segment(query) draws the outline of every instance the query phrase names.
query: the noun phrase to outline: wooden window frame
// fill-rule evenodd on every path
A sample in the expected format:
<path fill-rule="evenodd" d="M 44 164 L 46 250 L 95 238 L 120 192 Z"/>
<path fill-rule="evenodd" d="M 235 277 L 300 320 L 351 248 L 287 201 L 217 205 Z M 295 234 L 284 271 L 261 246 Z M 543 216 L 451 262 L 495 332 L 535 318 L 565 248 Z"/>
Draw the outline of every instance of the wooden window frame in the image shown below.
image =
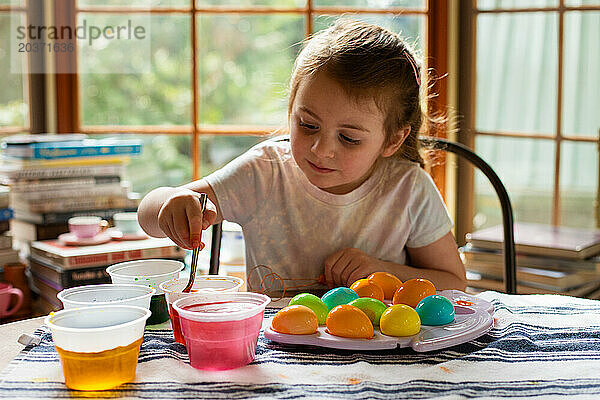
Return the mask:
<path fill-rule="evenodd" d="M 220 125 L 216 126 L 200 125 L 198 119 L 198 103 L 196 27 L 196 18 L 191 18 L 191 37 L 192 61 L 191 65 L 192 85 L 192 124 L 188 126 L 81 126 L 77 74 L 56 74 L 57 133 L 79 132 L 92 134 L 115 133 L 156 134 L 188 134 L 192 136 L 193 179 L 199 178 L 200 164 L 200 152 L 199 147 L 201 135 L 266 135 L 271 133 L 275 127 L 260 126 Z M 369 14 L 417 15 L 426 15 L 427 49 L 427 68 L 442 78 L 447 74 L 447 40 L 448 34 L 447 11 L 447 1 L 427 0 L 424 9 L 388 8 L 380 9 L 341 7 L 315 7 L 312 0 L 307 0 L 305 7 L 287 8 L 256 6 L 246 8 L 226 6 L 196 7 L 195 0 L 190 0 L 190 7 L 155 8 L 147 10 L 137 9 L 133 12 L 149 12 L 153 14 L 184 13 L 196 16 L 203 13 L 218 14 L 232 13 L 253 15 L 260 14 L 296 14 L 305 16 L 305 35 L 309 35 L 313 30 L 313 17 L 324 14 L 342 14 L 346 13 Z M 77 12 L 100 13 L 132 13 L 130 8 L 100 6 L 76 8 L 76 0 L 61 0 L 54 9 L 54 17 L 57 25 L 75 25 Z M 444 113 L 446 109 L 447 84 L 446 79 L 438 79 L 431 88 L 439 95 L 428 103 L 429 111 L 436 113 Z M 76 52 L 62 54 L 56 59 L 57 69 L 74 66 L 77 59 Z M 433 168 L 432 173 L 443 194 L 445 190 L 445 170 L 443 164 Z M 446 137 L 446 131 L 435 132 L 437 136 Z"/>
<path fill-rule="evenodd" d="M 562 119 L 563 87 L 564 22 L 566 13 L 570 11 L 600 11 L 600 6 L 565 6 L 565 0 L 558 0 L 558 5 L 554 7 L 532 8 L 502 8 L 486 10 L 478 10 L 477 5 L 477 0 L 466 0 L 460 2 L 460 23 L 459 46 L 461 50 L 459 58 L 459 88 L 458 111 L 462 117 L 459 129 L 459 141 L 468 146 L 474 148 L 476 136 L 507 137 L 554 141 L 556 148 L 554 163 L 554 174 L 552 210 L 552 225 L 560 226 L 560 167 L 562 142 L 597 143 L 598 138 L 563 134 Z M 557 97 L 555 131 L 555 135 L 499 131 L 478 131 L 475 124 L 476 92 L 476 55 L 477 15 L 482 14 L 523 13 L 526 12 L 546 12 L 558 14 L 557 91 Z M 474 212 L 474 180 L 472 167 L 466 163 L 458 161 L 457 196 L 463 200 L 461 206 L 457 211 L 456 226 L 456 234 L 460 244 L 464 244 L 464 238 L 466 233 L 471 231 Z"/>
<path fill-rule="evenodd" d="M 43 70 L 44 56 L 42 52 L 31 52 L 26 54 L 26 58 L 27 72 L 23 74 L 23 78 L 25 86 L 24 91 L 24 97 L 29 109 L 27 126 L 8 126 L 0 127 L 0 135 L 6 135 L 18 133 L 40 133 L 44 132 L 46 128 L 45 95 L 45 84 L 46 74 L 40 73 L 32 73 L 29 71 L 39 71 Z M 43 8 L 35 8 L 24 6 L 4 5 L 0 5 L 0 13 L 9 15 L 12 13 L 24 13 L 29 23 L 41 25 L 44 19 Z"/>

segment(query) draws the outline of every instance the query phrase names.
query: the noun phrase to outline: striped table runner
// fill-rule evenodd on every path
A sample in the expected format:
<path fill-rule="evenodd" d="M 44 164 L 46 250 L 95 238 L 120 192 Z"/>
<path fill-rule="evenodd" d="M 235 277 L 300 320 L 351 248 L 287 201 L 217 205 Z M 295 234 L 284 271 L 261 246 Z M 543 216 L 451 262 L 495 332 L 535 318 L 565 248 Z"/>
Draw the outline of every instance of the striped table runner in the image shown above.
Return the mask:
<path fill-rule="evenodd" d="M 25 348 L 0 375 L 0 398 L 33 398 L 108 397 L 140 399 L 168 398 L 173 399 L 316 398 L 370 399 L 471 398 L 556 398 L 560 397 L 600 399 L 600 302 L 558 295 L 507 295 L 495 292 L 485 292 L 479 296 L 492 302 L 496 308 L 494 328 L 487 334 L 466 344 L 428 353 L 418 353 L 409 348 L 370 352 L 359 352 L 277 344 L 260 336 L 255 361 L 248 366 L 230 371 L 210 372 L 196 370 L 190 366 L 185 347 L 173 341 L 171 329 L 146 330 L 137 368 L 136 381 L 110 391 L 90 393 L 70 391 L 65 387 L 58 357 L 48 330 L 43 326 L 35 332 L 43 338 L 41 345 Z M 267 308 L 265 323 L 277 310 Z"/>

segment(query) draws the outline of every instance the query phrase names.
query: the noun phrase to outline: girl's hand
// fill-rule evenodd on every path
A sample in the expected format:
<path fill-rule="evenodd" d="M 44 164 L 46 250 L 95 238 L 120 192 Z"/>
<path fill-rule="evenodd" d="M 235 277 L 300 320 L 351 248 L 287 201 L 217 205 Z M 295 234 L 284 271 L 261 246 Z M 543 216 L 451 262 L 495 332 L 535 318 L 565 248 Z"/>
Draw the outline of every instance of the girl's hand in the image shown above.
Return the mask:
<path fill-rule="evenodd" d="M 376 270 L 376 266 L 379 260 L 368 255 L 359 249 L 353 248 L 345 248 L 329 256 L 325 261 L 325 278 L 327 285 L 331 288 L 341 286 L 349 286 L 357 280 L 366 277 Z"/>
<path fill-rule="evenodd" d="M 188 249 L 200 247 L 200 251 L 205 245 L 201 242 L 202 230 L 206 229 L 214 223 L 217 216 L 216 208 L 210 199 L 207 199 L 206 209 L 202 215 L 200 200 L 200 193 L 189 189 L 182 189 L 165 200 L 158 214 L 158 223 L 161 230 L 179 246 Z"/>

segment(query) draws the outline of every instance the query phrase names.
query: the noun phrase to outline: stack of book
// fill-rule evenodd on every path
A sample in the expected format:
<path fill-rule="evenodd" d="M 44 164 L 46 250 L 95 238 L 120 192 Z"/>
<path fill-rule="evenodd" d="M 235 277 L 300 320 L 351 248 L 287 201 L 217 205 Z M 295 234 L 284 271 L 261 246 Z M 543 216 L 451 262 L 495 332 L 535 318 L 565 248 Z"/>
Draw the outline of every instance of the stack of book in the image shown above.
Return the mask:
<path fill-rule="evenodd" d="M 583 229 L 526 223 L 515 223 L 515 238 L 517 273 L 517 290 L 519 294 L 542 293 L 555 293 L 581 297 L 600 298 L 600 230 Z M 475 291 L 486 290 L 504 290 L 503 277 L 504 268 L 503 239 L 503 229 L 501 225 L 466 234 L 467 244 L 459 249 L 467 270 L 468 286 Z"/>
<path fill-rule="evenodd" d="M 9 189 L 0 185 L 0 273 L 2 270 L 4 265 L 19 262 L 19 256 L 18 251 L 13 249 L 12 242 L 12 237 L 9 231 L 10 226 L 9 223 L 13 216 L 13 212 L 9 205 Z"/>
<path fill-rule="evenodd" d="M 117 212 L 136 211 L 138 201 L 136 193 L 131 193 L 127 182 L 122 179 L 124 168 L 130 156 L 141 153 L 142 145 L 140 140 L 110 139 L 89 139 L 86 135 L 76 134 L 65 134 L 61 135 L 16 135 L 5 138 L 2 142 L 0 169 L 0 182 L 10 188 L 9 203 L 14 212 L 14 218 L 11 222 L 11 231 L 16 245 L 27 254 L 29 242 L 53 238 L 68 231 L 67 220 L 73 216 L 84 215 L 94 215 L 109 219 Z"/>
<path fill-rule="evenodd" d="M 135 260 L 155 258 L 183 260 L 185 255 L 185 250 L 177 246 L 169 238 L 147 238 L 149 239 L 126 241 L 112 241 L 102 244 L 90 246 L 66 246 L 57 240 L 35 241 L 31 243 L 31 251 L 28 259 L 29 263 L 29 270 L 33 291 L 39 295 L 37 308 L 43 313 L 63 308 L 55 295 L 63 289 L 77 286 L 104 283 L 110 283 L 110 278 L 106 271 L 107 267 L 116 263 Z"/>

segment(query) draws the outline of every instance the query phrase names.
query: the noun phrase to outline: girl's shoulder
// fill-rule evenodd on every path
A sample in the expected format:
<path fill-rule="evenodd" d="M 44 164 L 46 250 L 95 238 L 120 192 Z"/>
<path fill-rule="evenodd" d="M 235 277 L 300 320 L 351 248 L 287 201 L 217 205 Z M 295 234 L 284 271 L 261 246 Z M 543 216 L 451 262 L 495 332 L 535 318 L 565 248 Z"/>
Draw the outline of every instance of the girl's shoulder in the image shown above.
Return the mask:
<path fill-rule="evenodd" d="M 419 164 L 408 160 L 392 157 L 386 159 L 384 168 L 386 169 L 386 176 L 392 181 L 396 181 L 398 182 L 406 180 L 413 181 L 426 179 L 429 175 Z"/>
<path fill-rule="evenodd" d="M 246 155 L 264 161 L 288 161 L 291 157 L 291 152 L 289 139 L 284 136 L 276 137 L 269 138 L 255 145 L 247 151 Z"/>

